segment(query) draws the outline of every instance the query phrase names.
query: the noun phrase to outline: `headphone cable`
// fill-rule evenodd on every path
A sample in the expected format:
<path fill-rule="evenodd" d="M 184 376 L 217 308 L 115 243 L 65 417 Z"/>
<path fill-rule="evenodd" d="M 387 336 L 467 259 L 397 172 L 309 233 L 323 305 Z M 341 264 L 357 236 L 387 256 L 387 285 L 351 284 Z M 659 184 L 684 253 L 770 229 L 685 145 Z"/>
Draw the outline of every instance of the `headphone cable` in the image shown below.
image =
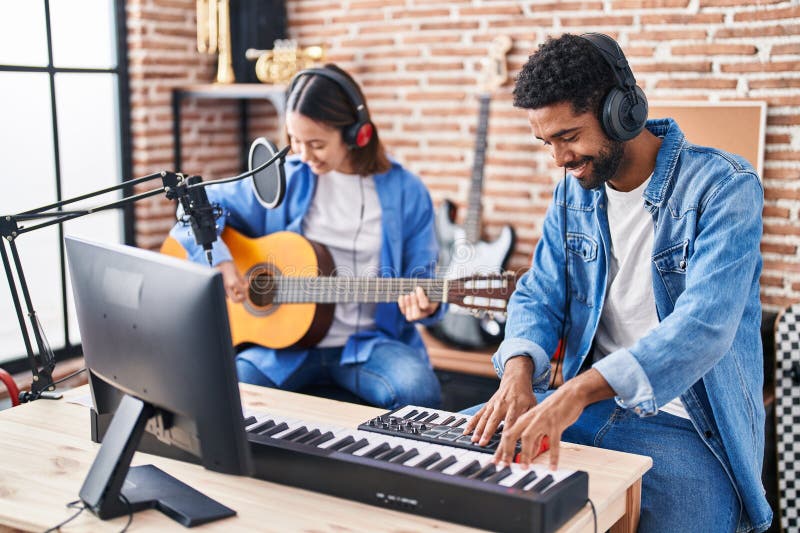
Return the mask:
<path fill-rule="evenodd" d="M 570 302 L 569 293 L 569 262 L 567 238 L 567 170 L 564 166 L 564 175 L 562 184 L 563 202 L 562 208 L 563 228 L 563 245 L 565 261 L 564 266 L 564 282 L 565 298 L 564 315 L 562 319 L 559 337 L 560 347 L 556 354 L 556 362 L 554 371 L 549 384 L 548 389 L 557 388 L 556 385 L 558 373 L 566 353 L 567 342 L 566 333 L 566 325 L 569 315 Z"/>

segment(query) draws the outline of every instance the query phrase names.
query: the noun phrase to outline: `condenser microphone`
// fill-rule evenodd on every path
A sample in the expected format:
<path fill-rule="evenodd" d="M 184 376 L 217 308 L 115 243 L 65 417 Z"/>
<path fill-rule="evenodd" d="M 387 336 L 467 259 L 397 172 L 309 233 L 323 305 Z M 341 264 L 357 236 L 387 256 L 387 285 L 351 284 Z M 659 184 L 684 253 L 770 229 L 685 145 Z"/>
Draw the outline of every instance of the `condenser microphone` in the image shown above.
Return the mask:
<path fill-rule="evenodd" d="M 204 187 L 190 187 L 203 181 L 200 176 L 191 176 L 186 179 L 187 191 L 180 199 L 184 212 L 189 218 L 196 244 L 200 245 L 204 249 L 208 264 L 212 265 L 212 246 L 217 237 L 217 227 L 216 220 L 219 214 L 220 208 L 210 203 Z"/>
<path fill-rule="evenodd" d="M 258 200 L 266 209 L 272 209 L 280 205 L 285 195 L 286 183 L 284 166 L 282 157 L 276 164 L 269 165 L 253 173 L 252 180 L 253 189 Z M 276 156 L 278 149 L 272 142 L 263 137 L 256 138 L 250 148 L 248 161 L 249 165 L 249 172 L 259 168 Z"/>

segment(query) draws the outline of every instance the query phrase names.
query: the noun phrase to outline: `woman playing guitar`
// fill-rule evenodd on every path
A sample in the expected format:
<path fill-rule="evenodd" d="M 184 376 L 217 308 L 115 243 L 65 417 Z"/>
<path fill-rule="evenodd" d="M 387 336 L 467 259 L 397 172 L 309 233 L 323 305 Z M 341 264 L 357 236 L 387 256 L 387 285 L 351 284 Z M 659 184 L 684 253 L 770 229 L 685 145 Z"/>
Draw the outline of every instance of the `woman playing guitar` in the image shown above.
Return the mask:
<path fill-rule="evenodd" d="M 248 180 L 207 187 L 210 202 L 219 204 L 223 213 L 218 222 L 219 232 L 227 225 L 252 239 L 281 231 L 292 231 L 326 247 L 332 257 L 338 277 L 385 277 L 430 278 L 434 276 L 437 253 L 432 202 L 428 192 L 420 179 L 387 156 L 368 111 L 362 92 L 350 75 L 331 63 L 323 68 L 300 71 L 293 79 L 288 89 L 286 127 L 294 155 L 286 159 L 287 190 L 284 202 L 270 211 L 260 204 Z M 420 286 L 390 303 L 337 303 L 330 326 L 312 347 L 301 342 L 282 349 L 250 344 L 237 354 L 236 366 L 240 381 L 293 391 L 313 384 L 336 384 L 371 404 L 387 408 L 410 404 L 435 407 L 440 403 L 440 387 L 413 322 L 429 323 L 442 317 L 443 306 L 431 301 Z M 244 302 L 252 288 L 232 259 L 232 253 L 223 239 L 215 241 L 213 251 L 214 263 L 222 272 L 227 295 L 232 302 Z M 170 234 L 184 247 L 193 261 L 204 262 L 202 251 L 195 243 L 190 228 L 179 223 Z"/>

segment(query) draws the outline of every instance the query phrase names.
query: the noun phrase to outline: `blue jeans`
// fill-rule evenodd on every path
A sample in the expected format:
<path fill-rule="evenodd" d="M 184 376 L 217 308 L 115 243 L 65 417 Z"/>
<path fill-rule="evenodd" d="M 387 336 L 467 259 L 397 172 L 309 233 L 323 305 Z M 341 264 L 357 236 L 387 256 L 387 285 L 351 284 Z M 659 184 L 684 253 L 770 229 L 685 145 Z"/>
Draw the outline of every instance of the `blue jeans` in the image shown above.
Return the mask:
<path fill-rule="evenodd" d="M 706 533 L 735 533 L 740 518 L 741 506 L 732 482 L 722 465 L 701 438 L 691 421 L 662 412 L 654 416 L 640 417 L 629 410 L 621 408 L 610 399 L 589 405 L 578 420 L 564 432 L 562 439 L 568 442 L 649 456 L 653 459 L 653 467 L 643 476 L 642 487 L 641 513 L 638 531 L 642 533 L 669 533 L 702 531 Z M 461 411 L 465 414 L 474 414 L 481 405 Z M 548 394 L 537 394 L 537 400 L 542 401 Z"/>
<path fill-rule="evenodd" d="M 279 387 L 250 362 L 239 357 L 235 361 L 240 382 L 293 391 L 299 390 L 309 385 L 319 385 L 334 384 L 349 391 L 370 404 L 389 409 L 411 404 L 434 408 L 439 406 L 441 401 L 441 391 L 439 382 L 427 360 L 420 357 L 417 351 L 402 343 L 393 341 L 381 343 L 375 348 L 370 358 L 364 363 L 340 365 L 342 347 L 311 349 L 305 362 Z M 264 350 L 259 347 L 252 347 L 247 350 Z"/>

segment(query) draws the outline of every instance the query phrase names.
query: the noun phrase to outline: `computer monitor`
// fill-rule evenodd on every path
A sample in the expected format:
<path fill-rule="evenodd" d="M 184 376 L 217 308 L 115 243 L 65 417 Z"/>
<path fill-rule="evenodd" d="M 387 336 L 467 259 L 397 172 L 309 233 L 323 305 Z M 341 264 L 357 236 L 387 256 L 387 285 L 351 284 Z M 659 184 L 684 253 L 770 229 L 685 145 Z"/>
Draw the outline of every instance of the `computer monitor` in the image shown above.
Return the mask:
<path fill-rule="evenodd" d="M 164 449 L 179 452 L 162 454 L 200 462 L 207 469 L 230 474 L 252 475 L 253 467 L 245 431 L 221 272 L 153 252 L 122 245 L 96 243 L 67 236 L 66 249 L 84 355 L 95 407 L 99 416 L 114 414 L 109 426 L 97 432 L 104 433 L 102 445 L 80 491 L 81 501 L 100 518 L 108 519 L 146 508 L 158 508 L 187 527 L 232 515 L 236 513 L 150 465 L 130 467 L 130 461 L 144 435 L 161 444 Z"/>

